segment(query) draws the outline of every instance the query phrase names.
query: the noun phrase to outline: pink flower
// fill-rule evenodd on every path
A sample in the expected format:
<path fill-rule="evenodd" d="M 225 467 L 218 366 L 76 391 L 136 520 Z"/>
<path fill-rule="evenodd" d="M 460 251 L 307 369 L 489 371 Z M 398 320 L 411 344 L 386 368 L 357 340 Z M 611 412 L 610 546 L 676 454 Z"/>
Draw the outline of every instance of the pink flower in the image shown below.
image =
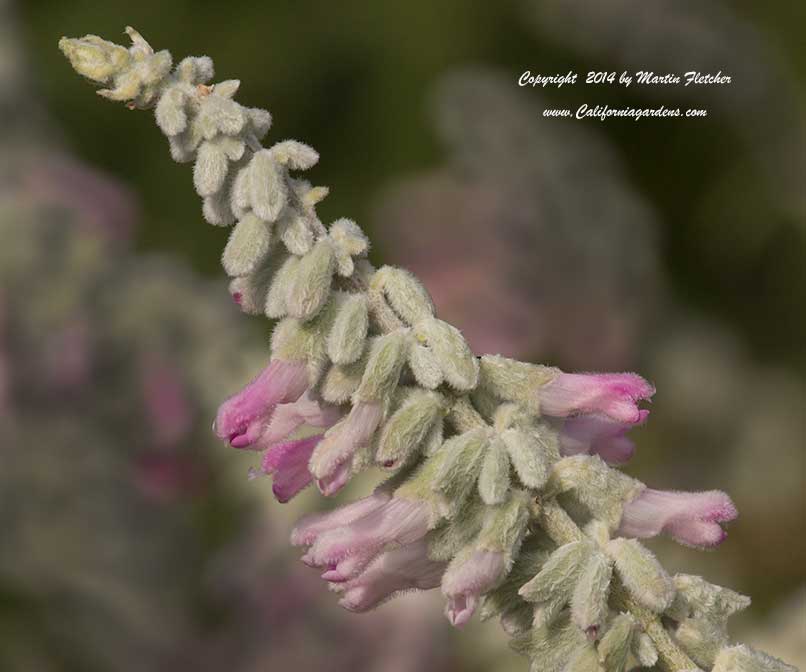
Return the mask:
<path fill-rule="evenodd" d="M 382 553 L 356 578 L 334 588 L 343 594 L 338 604 L 346 609 L 356 612 L 362 612 L 370 610 L 399 593 L 408 590 L 427 590 L 439 586 L 446 563 L 432 561 L 428 557 L 426 540 L 419 541 Z"/>
<path fill-rule="evenodd" d="M 465 561 L 451 564 L 442 579 L 442 592 L 447 597 L 446 615 L 453 626 L 460 627 L 466 624 L 472 616 L 482 595 L 494 588 L 505 575 L 506 568 L 503 553 L 485 550 L 475 550 Z"/>
<path fill-rule="evenodd" d="M 219 407 L 214 426 L 215 433 L 221 438 L 228 439 L 233 447 L 244 448 L 251 445 L 256 441 L 277 404 L 290 402 L 298 399 L 309 385 L 305 362 L 273 359 L 265 369 L 241 391 L 229 398 Z"/>
<path fill-rule="evenodd" d="M 338 491 L 349 479 L 353 456 L 359 448 L 368 445 L 382 418 L 383 413 L 380 403 L 360 402 L 355 404 L 347 417 L 328 431 L 314 453 L 310 464 L 311 470 L 317 479 L 317 484 L 321 492 L 328 496 Z"/>
<path fill-rule="evenodd" d="M 301 519 L 293 529 L 291 535 L 291 544 L 295 546 L 311 546 L 323 534 L 331 530 L 345 526 L 379 508 L 391 499 L 391 494 L 379 487 L 371 495 L 346 505 L 325 513 L 312 514 Z"/>
<path fill-rule="evenodd" d="M 376 557 L 390 545 L 399 546 L 412 543 L 424 537 L 429 528 L 430 508 L 426 502 L 399 498 L 392 498 L 345 525 L 322 532 L 302 559 L 308 566 L 325 568 L 323 578 L 331 582 L 345 582 L 356 576 Z"/>
<path fill-rule="evenodd" d="M 275 444 L 264 453 L 261 469 L 263 473 L 273 475 L 273 493 L 279 502 L 286 503 L 297 494 L 311 483 L 312 477 L 308 469 L 308 462 L 314 449 L 324 435 L 319 434 L 302 439 Z"/>
<path fill-rule="evenodd" d="M 343 415 L 342 410 L 335 406 L 320 401 L 314 398 L 309 389 L 294 402 L 277 405 L 271 416 L 269 423 L 259 440 L 259 445 L 267 447 L 286 439 L 295 431 L 303 425 L 320 428 L 328 428 L 335 424 Z"/>
<path fill-rule="evenodd" d="M 680 543 L 700 548 L 716 546 L 726 538 L 727 534 L 718 524 L 734 520 L 738 514 L 733 502 L 723 491 L 712 491 L 693 493 L 645 489 L 634 499 L 625 505 L 618 534 L 625 537 L 646 538 L 655 536 L 661 533 L 667 533 Z"/>
<path fill-rule="evenodd" d="M 609 464 L 618 465 L 626 463 L 634 454 L 635 446 L 633 442 L 624 435 L 628 430 L 645 422 L 649 414 L 649 410 L 640 410 L 638 422 L 632 423 L 615 422 L 606 416 L 600 415 L 582 415 L 570 418 L 566 420 L 560 432 L 560 448 L 562 455 L 567 456 L 579 454 L 597 454 Z"/>
<path fill-rule="evenodd" d="M 618 422 L 633 424 L 639 422 L 642 413 L 637 405 L 638 401 L 651 398 L 655 391 L 653 386 L 638 375 L 629 373 L 613 374 L 574 374 L 560 373 L 554 380 L 540 388 L 538 393 L 542 412 L 548 416 L 564 417 L 581 413 L 603 414 Z"/>

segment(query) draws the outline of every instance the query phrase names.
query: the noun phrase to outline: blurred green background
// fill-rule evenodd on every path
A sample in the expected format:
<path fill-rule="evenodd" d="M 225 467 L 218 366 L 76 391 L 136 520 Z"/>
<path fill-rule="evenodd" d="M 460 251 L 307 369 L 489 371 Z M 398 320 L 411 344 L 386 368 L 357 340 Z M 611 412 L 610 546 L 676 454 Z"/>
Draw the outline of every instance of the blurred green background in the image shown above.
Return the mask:
<path fill-rule="evenodd" d="M 408 598 L 364 618 L 338 612 L 313 576 L 298 568 L 284 541 L 294 515 L 317 504 L 313 493 L 285 508 L 269 502 L 268 487 L 244 480 L 249 458 L 212 442 L 205 434 L 216 403 L 248 378 L 264 357 L 267 323 L 234 314 L 218 260 L 227 232 L 205 225 L 187 166 L 172 163 L 152 117 L 101 101 L 71 70 L 55 46 L 59 37 L 91 33 L 122 42 L 124 25 L 133 25 L 157 48 L 214 58 L 218 79 L 240 78 L 239 102 L 270 109 L 275 120 L 269 139 L 297 138 L 313 145 L 323 157 L 310 178 L 332 190 L 318 211 L 324 221 L 351 216 L 371 235 L 374 259 L 414 268 L 434 294 L 440 313 L 465 330 L 479 351 L 495 350 L 579 370 L 638 369 L 659 387 L 649 425 L 637 435 L 639 451 L 629 471 L 657 488 L 725 488 L 743 513 L 718 552 L 704 555 L 661 542 L 655 546 L 671 570 L 695 572 L 754 596 L 752 612 L 737 619 L 738 634 L 795 664 L 805 660 L 806 509 L 806 272 L 806 49 L 802 37 L 806 5 L 794 3 L 537 0 L 510 2 L 163 2 L 2 0 L 5 45 L 0 53 L 3 159 L 0 223 L 4 231 L 0 303 L 0 372 L 10 371 L 2 428 L 4 458 L 14 463 L 0 480 L 8 542 L 0 558 L 0 670 L 266 670 L 293 663 L 300 669 L 440 670 L 525 669 L 491 623 L 455 634 L 440 619 L 438 599 Z M 544 72 L 721 70 L 734 78 L 729 87 L 665 89 L 603 87 L 521 90 L 516 79 L 525 70 Z M 139 380 L 172 361 L 193 418 L 167 450 L 147 432 L 149 405 Z M 583 121 L 542 120 L 543 107 L 583 104 L 708 107 L 706 120 Z M 88 333 L 90 369 L 72 393 L 41 378 L 42 352 L 69 347 L 76 332 Z M 132 243 L 93 252 L 98 235 L 79 226 L 90 219 L 108 227 L 114 218 L 134 222 Z M 96 521 L 85 509 L 117 512 Z M 54 347 L 46 334 L 67 334 Z"/>

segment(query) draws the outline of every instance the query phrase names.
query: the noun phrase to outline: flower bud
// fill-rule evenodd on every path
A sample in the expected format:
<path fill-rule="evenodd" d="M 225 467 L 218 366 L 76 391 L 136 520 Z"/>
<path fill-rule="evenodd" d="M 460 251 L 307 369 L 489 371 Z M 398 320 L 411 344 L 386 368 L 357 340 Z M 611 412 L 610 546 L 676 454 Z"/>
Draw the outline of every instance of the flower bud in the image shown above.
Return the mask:
<path fill-rule="evenodd" d="M 608 602 L 612 569 L 612 562 L 602 553 L 597 551 L 591 556 L 582 572 L 574 590 L 571 600 L 572 619 L 581 630 L 596 638 L 608 614 Z"/>
<path fill-rule="evenodd" d="M 304 255 L 308 254 L 313 246 L 314 240 L 314 232 L 308 215 L 300 212 L 294 208 L 288 208 L 280 218 L 277 223 L 277 229 L 280 238 L 290 253 L 297 255 Z"/>
<path fill-rule="evenodd" d="M 358 389 L 368 360 L 368 353 L 365 349 L 364 355 L 356 362 L 346 365 L 334 365 L 329 368 L 324 377 L 320 391 L 323 398 L 330 403 L 337 404 L 346 403 Z"/>
<path fill-rule="evenodd" d="M 553 467 L 549 487 L 556 488 L 562 492 L 571 490 L 575 500 L 590 513 L 606 524 L 611 532 L 619 527 L 625 502 L 629 501 L 645 487 L 639 482 L 614 469 L 609 468 L 598 456 L 577 455 L 559 460 Z"/>
<path fill-rule="evenodd" d="M 297 274 L 300 262 L 299 258 L 295 256 L 289 256 L 276 273 L 266 297 L 265 308 L 265 312 L 266 316 L 272 319 L 278 319 L 284 317 L 287 313 L 287 304 L 286 299 L 288 290 Z"/>
<path fill-rule="evenodd" d="M 287 202 L 288 190 L 285 173 L 273 158 L 269 151 L 264 149 L 255 153 L 249 165 L 248 185 L 251 207 L 258 216 L 265 221 L 274 222 L 280 215 Z"/>
<path fill-rule="evenodd" d="M 355 401 L 383 401 L 388 400 L 398 384 L 408 345 L 408 330 L 402 329 L 379 337 L 372 345 L 367 363 L 361 383 L 355 394 Z"/>
<path fill-rule="evenodd" d="M 445 401 L 443 396 L 437 393 L 418 390 L 411 394 L 386 422 L 380 436 L 375 457 L 376 462 L 385 468 L 397 468 L 407 462 L 427 437 L 433 425 L 445 410 Z"/>
<path fill-rule="evenodd" d="M 607 554 L 614 559 L 616 568 L 624 585 L 637 602 L 657 613 L 661 613 L 669 607 L 675 594 L 673 582 L 652 553 L 636 540 L 630 539 L 613 539 L 606 546 Z"/>
<path fill-rule="evenodd" d="M 328 300 L 330 293 L 335 261 L 335 257 L 332 245 L 328 239 L 322 239 L 301 260 L 287 287 L 286 294 L 286 303 L 289 314 L 302 320 L 309 320 L 316 316 Z"/>
<path fill-rule="evenodd" d="M 556 443 L 556 435 L 547 428 L 541 428 L 531 431 L 516 429 L 507 429 L 500 435 L 505 446 L 512 464 L 519 479 L 526 487 L 538 490 L 544 486 L 548 478 L 550 465 L 557 460 L 558 454 Z"/>
<path fill-rule="evenodd" d="M 484 429 L 476 429 L 464 433 L 447 440 L 439 454 L 443 455 L 443 459 L 435 474 L 432 486 L 434 491 L 444 496 L 443 507 L 445 517 L 453 518 L 461 506 L 475 487 L 485 450 L 489 440 L 488 432 Z"/>
<path fill-rule="evenodd" d="M 506 448 L 501 439 L 496 436 L 489 443 L 482 464 L 478 484 L 479 493 L 484 503 L 490 506 L 498 505 L 505 501 L 510 485 L 510 463 Z"/>
<path fill-rule="evenodd" d="M 563 545 L 553 552 L 538 574 L 520 588 L 518 592 L 522 599 L 541 606 L 541 623 L 547 625 L 553 622 L 570 599 L 579 578 L 587 562 L 594 552 L 593 544 L 587 539 Z"/>
<path fill-rule="evenodd" d="M 188 93 L 184 85 L 177 84 L 166 87 L 157 104 L 155 110 L 156 122 L 164 134 L 169 137 L 176 136 L 186 130 L 188 121 L 186 107 L 188 99 Z"/>
<path fill-rule="evenodd" d="M 372 280 L 372 287 L 380 290 L 396 314 L 408 325 L 413 325 L 422 320 L 434 315 L 434 307 L 432 299 L 426 290 L 413 274 L 403 269 L 388 266 L 384 266 L 376 272 Z"/>
<path fill-rule="evenodd" d="M 222 264 L 227 274 L 231 276 L 240 276 L 253 273 L 269 253 L 272 239 L 270 224 L 259 219 L 255 214 L 250 212 L 243 217 L 236 225 L 232 231 L 222 256 Z"/>
<path fill-rule="evenodd" d="M 631 652 L 635 633 L 635 621 L 630 614 L 622 613 L 612 620 L 606 632 L 600 641 L 598 646 L 599 660 L 607 672 L 624 672 Z"/>
<path fill-rule="evenodd" d="M 336 270 L 339 275 L 345 277 L 352 276 L 354 269 L 353 257 L 365 256 L 369 248 L 369 242 L 365 234 L 355 222 L 346 218 L 340 218 L 330 225 L 329 236 L 333 243 L 336 253 Z"/>
<path fill-rule="evenodd" d="M 416 340 L 430 348 L 439 364 L 446 382 L 459 391 L 469 391 L 477 385 L 479 368 L 478 361 L 459 331 L 451 325 L 435 318 L 428 317 L 419 321 L 414 328 L 414 333 Z"/>
<path fill-rule="evenodd" d="M 76 72 L 89 79 L 101 84 L 106 84 L 115 76 L 131 66 L 132 57 L 127 49 L 94 35 L 88 35 L 83 38 L 72 39 L 64 37 L 59 41 L 59 48 L 68 59 Z"/>
<path fill-rule="evenodd" d="M 307 170 L 313 167 L 319 161 L 319 154 L 311 147 L 301 142 L 293 140 L 285 140 L 277 143 L 267 150 L 268 153 L 275 162 L 292 170 Z"/>
<path fill-rule="evenodd" d="M 369 322 L 367 300 L 365 294 L 352 294 L 346 300 L 339 310 L 327 340 L 327 349 L 328 355 L 333 363 L 341 365 L 351 364 L 359 359 L 364 351 L 366 343 Z"/>
<path fill-rule="evenodd" d="M 437 358 L 432 350 L 416 343 L 412 343 L 408 355 L 408 363 L 410 368 L 418 383 L 427 389 L 435 389 L 441 385 L 443 381 L 443 374 Z"/>
<path fill-rule="evenodd" d="M 480 361 L 480 385 L 496 398 L 507 401 L 513 401 L 525 404 L 534 412 L 539 412 L 539 399 L 535 391 L 550 381 L 559 373 L 558 369 L 526 363 L 496 355 L 483 355 Z"/>

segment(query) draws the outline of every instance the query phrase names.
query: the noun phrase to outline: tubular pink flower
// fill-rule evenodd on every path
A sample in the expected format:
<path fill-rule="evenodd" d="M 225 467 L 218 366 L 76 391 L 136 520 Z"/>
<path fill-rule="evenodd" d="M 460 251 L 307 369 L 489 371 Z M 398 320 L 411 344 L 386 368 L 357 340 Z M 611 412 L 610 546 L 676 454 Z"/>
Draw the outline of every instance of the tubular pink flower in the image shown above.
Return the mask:
<path fill-rule="evenodd" d="M 560 449 L 563 456 L 567 456 L 579 454 L 597 454 L 609 464 L 618 465 L 626 463 L 632 456 L 635 450 L 635 444 L 625 435 L 628 430 L 645 422 L 649 414 L 649 410 L 640 410 L 637 422 L 633 423 L 626 423 L 616 422 L 604 415 L 582 415 L 570 418 L 566 420 L 560 432 Z"/>
<path fill-rule="evenodd" d="M 383 412 L 380 403 L 360 402 L 355 404 L 347 417 L 329 430 L 315 451 L 310 464 L 311 471 L 317 479 L 317 484 L 323 494 L 328 495 L 335 493 L 346 483 L 349 478 L 352 459 L 358 449 L 368 444 L 382 419 Z"/>
<path fill-rule="evenodd" d="M 328 428 L 335 424 L 344 414 L 338 407 L 316 400 L 308 389 L 300 398 L 291 403 L 278 404 L 272 414 L 268 425 L 259 440 L 260 445 L 267 447 L 286 439 L 295 431 L 304 425 L 320 428 Z"/>
<path fill-rule="evenodd" d="M 646 538 L 666 533 L 682 544 L 700 548 L 716 546 L 726 538 L 727 534 L 718 524 L 734 520 L 738 514 L 736 508 L 726 493 L 717 490 L 694 493 L 645 489 L 634 499 L 625 505 L 618 534 L 625 537 Z"/>
<path fill-rule="evenodd" d="M 275 444 L 264 453 L 261 470 L 266 474 L 273 474 L 273 493 L 279 502 L 286 503 L 303 489 L 312 482 L 312 476 L 308 469 L 308 462 L 314 449 L 323 436 L 321 434 L 301 439 Z"/>
<path fill-rule="evenodd" d="M 377 489 L 370 495 L 354 502 L 325 513 L 312 514 L 304 517 L 294 527 L 291 534 L 291 544 L 295 546 L 311 546 L 323 533 L 345 526 L 379 508 L 391 499 L 391 494 L 381 489 Z"/>
<path fill-rule="evenodd" d="M 426 540 L 421 540 L 381 554 L 357 577 L 341 586 L 342 596 L 338 604 L 348 610 L 355 612 L 364 612 L 374 608 L 402 591 L 411 590 L 428 590 L 439 586 L 446 565 L 442 562 L 436 562 L 429 559 Z"/>
<path fill-rule="evenodd" d="M 495 587 L 505 574 L 505 561 L 502 553 L 488 550 L 476 550 L 464 561 L 457 564 L 451 563 L 442 580 L 442 591 L 447 600 L 445 613 L 452 625 L 460 627 L 466 624 L 472 616 L 482 595 Z"/>
<path fill-rule="evenodd" d="M 380 506 L 372 509 L 366 514 L 345 525 L 320 534 L 303 558 L 303 562 L 311 566 L 327 568 L 324 577 L 331 582 L 343 582 L 358 575 L 367 565 L 389 545 L 399 546 L 412 543 L 424 537 L 429 527 L 430 511 L 427 502 L 398 498 L 391 498 Z"/>
<path fill-rule="evenodd" d="M 228 399 L 219 407 L 213 430 L 220 438 L 228 439 L 233 447 L 244 448 L 253 444 L 258 438 L 264 426 L 277 404 L 296 401 L 309 385 L 305 362 L 273 359 L 257 377 L 242 390 Z"/>
<path fill-rule="evenodd" d="M 637 405 L 638 401 L 651 398 L 655 391 L 654 387 L 641 377 L 633 373 L 610 374 L 574 374 L 560 373 L 554 380 L 540 388 L 538 392 L 542 411 L 545 415 L 563 417 L 580 413 L 596 413 L 603 414 L 618 422 L 633 424 L 640 420 L 641 412 Z"/>

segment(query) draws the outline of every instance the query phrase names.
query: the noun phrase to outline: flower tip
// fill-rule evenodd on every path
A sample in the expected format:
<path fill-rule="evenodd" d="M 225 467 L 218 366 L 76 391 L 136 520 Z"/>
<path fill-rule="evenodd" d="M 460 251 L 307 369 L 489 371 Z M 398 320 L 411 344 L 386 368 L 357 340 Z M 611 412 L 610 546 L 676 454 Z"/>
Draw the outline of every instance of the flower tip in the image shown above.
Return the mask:
<path fill-rule="evenodd" d="M 322 579 L 330 583 L 344 583 L 348 581 L 349 577 L 345 576 L 338 571 L 338 569 L 329 569 L 320 575 Z"/>
<path fill-rule="evenodd" d="M 230 445 L 235 448 L 244 448 L 250 446 L 253 442 L 246 433 L 239 433 L 233 432 L 228 438 Z"/>

